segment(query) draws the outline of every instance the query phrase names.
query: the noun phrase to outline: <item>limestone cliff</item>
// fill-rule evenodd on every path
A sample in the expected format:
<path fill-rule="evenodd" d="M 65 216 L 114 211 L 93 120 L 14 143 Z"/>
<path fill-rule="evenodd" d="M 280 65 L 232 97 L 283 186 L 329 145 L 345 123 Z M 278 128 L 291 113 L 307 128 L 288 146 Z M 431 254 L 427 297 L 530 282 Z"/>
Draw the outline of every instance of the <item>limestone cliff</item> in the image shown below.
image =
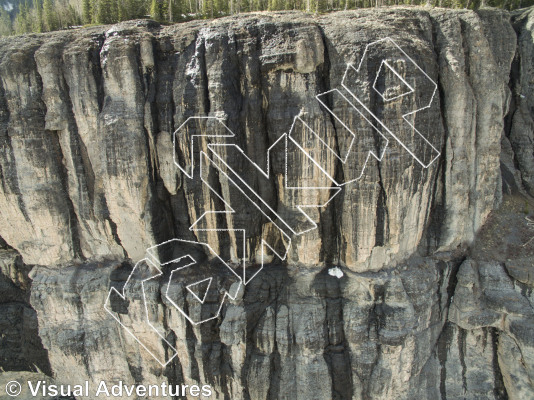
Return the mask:
<path fill-rule="evenodd" d="M 488 8 L 477 12 L 414 8 L 344 11 L 316 17 L 295 12 L 252 14 L 165 26 L 142 21 L 0 40 L 0 285 L 0 315 L 11 324 L 1 324 L 0 366 L 7 370 L 42 370 L 61 382 L 119 380 L 130 383 L 204 383 L 212 385 L 217 399 L 522 399 L 534 397 L 534 334 L 533 286 L 534 234 L 524 217 L 533 212 L 534 176 L 534 12 L 531 8 L 513 14 Z M 222 172 L 205 176 L 216 190 L 189 178 L 174 165 L 173 133 L 191 116 L 219 117 L 235 135 L 235 141 L 249 158 L 264 166 L 271 161 L 272 174 L 267 180 L 229 151 L 222 156 L 266 201 L 266 205 L 285 216 L 299 201 L 322 202 L 323 194 L 304 199 L 288 192 L 284 179 L 299 187 L 323 187 L 322 175 L 314 173 L 315 164 L 289 150 L 292 166 L 284 176 L 284 162 L 268 151 L 283 134 L 291 131 L 295 116 L 325 138 L 314 155 L 326 174 L 346 183 L 365 166 L 362 178 L 345 185 L 327 206 L 309 212 L 317 228 L 293 238 L 285 261 L 274 257 L 234 299 L 226 302 L 218 318 L 194 327 L 169 303 L 163 282 L 147 283 L 147 306 L 166 339 L 153 344 L 156 352 L 176 348 L 179 355 L 163 367 L 122 329 L 103 307 L 111 287 L 122 287 L 134 264 L 145 256 L 147 248 L 174 238 L 205 242 L 229 264 L 239 262 L 237 229 L 246 225 L 247 260 L 252 268 L 262 248 L 261 239 L 276 236 L 261 210 L 232 188 Z M 339 122 L 317 101 L 316 95 L 341 87 L 347 65 L 360 63 L 368 44 L 387 37 L 393 39 L 438 86 L 431 107 L 417 112 L 414 122 L 440 156 L 426 169 L 398 141 L 376 132 L 357 142 L 352 163 L 343 163 L 327 149 L 344 150 L 347 139 Z M 404 107 L 418 108 L 418 100 L 401 100 L 385 108 L 372 92 L 359 89 L 383 120 L 398 120 Z M 235 212 L 231 218 L 212 213 L 202 220 L 206 230 L 190 230 L 191 223 L 228 200 Z M 119 314 L 132 322 L 144 318 L 139 296 L 134 296 Z M 381 136 L 388 140 L 382 160 L 368 156 L 369 149 L 382 146 Z M 344 116 L 351 110 L 331 96 L 325 102 Z M 355 117 L 347 128 L 366 133 L 366 122 Z M 401 126 L 406 141 L 418 138 L 408 125 Z M 189 159 L 189 142 L 179 142 L 182 159 Z M 194 308 L 189 296 L 178 300 L 184 308 Z M 430 83 L 418 83 L 414 90 L 431 90 Z M 310 223 L 291 214 L 289 218 L 297 225 Z M 313 150 L 314 138 L 304 138 Z"/>

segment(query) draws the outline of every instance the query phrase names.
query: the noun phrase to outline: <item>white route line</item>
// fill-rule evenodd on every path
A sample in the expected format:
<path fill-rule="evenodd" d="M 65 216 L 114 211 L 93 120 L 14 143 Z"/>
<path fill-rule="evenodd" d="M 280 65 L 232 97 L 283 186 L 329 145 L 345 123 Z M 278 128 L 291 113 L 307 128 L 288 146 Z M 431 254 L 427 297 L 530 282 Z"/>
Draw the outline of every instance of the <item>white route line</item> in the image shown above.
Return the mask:
<path fill-rule="evenodd" d="M 207 232 L 212 231 L 237 232 L 241 232 L 243 237 L 242 246 L 242 251 L 243 257 L 242 261 L 243 283 L 246 285 L 263 268 L 263 247 L 262 250 L 262 254 L 261 267 L 253 276 L 248 279 L 246 277 L 246 246 L 245 229 L 204 229 L 196 228 L 197 224 L 209 214 L 232 214 L 236 212 L 225 199 L 217 193 L 217 192 L 204 178 L 204 174 L 202 173 L 204 170 L 206 161 L 211 162 L 220 174 L 224 175 L 228 181 L 232 183 L 235 189 L 239 190 L 267 219 L 274 224 L 289 243 L 287 248 L 285 254 L 281 255 L 276 252 L 263 238 L 262 241 L 262 245 L 266 245 L 282 260 L 284 260 L 287 254 L 292 239 L 287 235 L 269 215 L 264 212 L 261 207 L 248 196 L 218 165 L 205 153 L 201 151 L 200 160 L 200 179 L 210 190 L 217 198 L 219 198 L 227 209 L 223 211 L 206 211 L 192 224 L 189 230 L 194 231 L 194 230 Z M 218 156 L 215 152 L 213 154 Z"/>
<path fill-rule="evenodd" d="M 219 161 L 222 164 L 232 172 L 246 188 L 256 196 L 258 200 L 274 214 L 278 216 L 279 220 L 287 227 L 292 234 L 298 236 L 315 229 L 317 225 L 302 208 L 318 208 L 326 206 L 342 189 L 338 187 L 296 187 L 288 186 L 288 173 L 287 166 L 288 162 L 287 149 L 287 134 L 284 134 L 273 143 L 267 151 L 267 172 L 264 171 L 244 153 L 244 151 L 234 144 L 227 145 L 223 144 L 208 145 L 208 148 Z M 285 174 L 284 185 L 285 189 L 306 190 L 321 190 L 330 191 L 334 193 L 324 204 L 312 205 L 294 205 L 307 220 L 311 223 L 313 227 L 304 231 L 297 231 L 286 221 L 257 193 L 251 188 L 241 176 L 228 165 L 225 161 L 214 149 L 218 147 L 235 147 L 245 158 L 251 162 L 253 166 L 267 178 L 270 178 L 269 162 L 271 150 L 282 140 L 285 140 Z M 214 163 L 219 170 L 219 172 L 224 174 L 234 185 L 239 190 L 261 211 L 261 208 L 236 184 L 234 180 Z M 291 138 L 289 139 L 302 150 L 296 141 Z M 281 229 L 270 217 L 266 215 L 279 229 Z M 320 170 L 324 172 L 323 168 L 319 166 Z"/>
<path fill-rule="evenodd" d="M 224 304 L 226 297 L 235 300 L 242 284 L 242 280 L 228 264 L 215 252 L 209 244 L 181 239 L 172 239 L 152 247 L 149 249 L 154 249 L 159 246 L 172 242 L 180 242 L 198 245 L 206 246 L 211 252 L 235 277 L 239 282 L 239 286 L 235 289 L 235 293 L 233 295 L 226 290 L 225 289 L 223 299 L 219 302 L 219 307 L 215 315 L 200 321 L 195 321 L 179 306 L 176 303 L 169 295 L 169 291 L 173 277 L 175 273 L 198 263 L 190 254 L 188 254 L 180 257 L 163 263 L 161 266 L 176 262 L 186 257 L 190 258 L 192 262 L 184 266 L 179 267 L 171 271 L 165 295 L 167 299 L 188 321 L 194 325 L 198 325 L 218 317 Z M 213 277 L 209 277 L 190 284 L 186 286 L 189 291 L 202 305 L 209 290 Z M 210 279 L 210 285 L 207 290 L 203 300 L 200 300 L 197 295 L 190 290 L 190 286 L 193 286 Z"/>
<path fill-rule="evenodd" d="M 127 279 L 121 293 L 114 288 L 111 288 L 105 301 L 104 308 L 128 333 L 164 368 L 171 360 L 175 358 L 178 352 L 174 346 L 166 340 L 166 338 L 151 324 L 149 317 L 144 283 L 149 280 L 156 278 L 162 275 L 161 270 L 149 259 L 145 258 L 137 262 L 128 278 Z M 172 351 L 172 354 L 166 361 L 162 360 L 157 356 L 127 327 L 121 322 L 120 318 L 117 317 L 111 308 L 110 301 L 110 297 L 114 291 L 122 300 L 126 300 L 126 294 L 125 292 L 131 277 L 133 276 L 136 269 L 143 262 L 149 263 L 155 268 L 158 273 L 141 281 L 146 320 L 148 324 L 152 329 L 169 347 Z"/>
<path fill-rule="evenodd" d="M 193 179 L 194 169 L 194 139 L 200 137 L 212 137 L 231 138 L 236 136 L 224 123 L 221 119 L 215 117 L 199 116 L 193 116 L 195 117 L 190 117 L 181 125 L 177 128 L 173 134 L 173 149 L 176 150 L 176 133 L 186 126 L 190 120 L 195 119 L 215 119 L 230 133 L 221 135 L 213 134 L 209 134 L 191 135 L 190 138 L 191 143 L 190 150 L 190 159 L 191 173 L 187 172 L 179 163 L 176 159 L 176 151 L 173 151 L 173 159 L 174 163 L 185 175 L 191 179 Z"/>
<path fill-rule="evenodd" d="M 388 37 L 378 40 L 367 45 L 365 49 L 358 68 L 356 69 L 349 63 L 342 80 L 342 85 L 356 100 L 366 111 L 370 113 L 389 134 L 394 137 L 423 168 L 428 168 L 440 156 L 440 152 L 424 137 L 408 119 L 407 117 L 430 107 L 437 91 L 437 85 L 418 65 L 411 57 L 409 57 L 391 38 Z M 358 74 L 365 60 L 370 46 L 375 45 L 384 41 L 388 41 L 396 47 L 431 83 L 434 88 L 431 98 L 427 105 L 403 115 L 402 117 L 408 125 L 412 127 L 415 133 L 419 135 L 423 140 L 436 154 L 431 160 L 430 162 L 426 163 L 418 158 L 409 147 L 404 143 L 375 115 L 371 111 L 349 88 L 346 83 L 347 75 L 351 68 Z M 400 76 L 388 63 L 388 66 L 399 78 Z M 381 93 L 377 91 L 380 95 L 384 98 Z M 405 79 L 400 78 L 405 82 Z"/>
<path fill-rule="evenodd" d="M 331 180 L 338 186 L 343 186 L 361 179 L 365 171 L 369 159 L 371 155 L 379 161 L 381 162 L 386 151 L 389 141 L 381 132 L 377 130 L 375 126 L 344 96 L 336 89 L 332 90 L 316 96 L 317 100 L 351 133 L 353 137 L 345 158 L 344 160 L 322 140 L 317 133 L 310 128 L 300 117 L 296 117 L 294 122 L 291 128 L 290 135 L 292 131 L 297 118 L 322 142 L 323 142 L 328 149 L 345 165 L 351 152 L 355 138 L 355 135 L 332 110 L 329 109 L 324 102 L 319 99 L 319 96 L 331 92 L 336 91 L 369 123 L 373 129 L 379 133 L 386 142 L 380 155 L 377 155 L 373 149 L 368 150 L 367 156 L 361 170 L 360 175 L 356 178 L 343 182 L 337 182 L 334 177 L 329 174 L 308 152 L 290 136 L 291 139 L 308 158 Z"/>
<path fill-rule="evenodd" d="M 205 301 L 210 287 L 213 279 L 213 277 L 210 277 L 195 283 L 186 286 L 186 289 L 203 305 Z M 208 285 L 202 299 L 200 299 L 196 293 L 191 289 L 192 286 L 196 286 L 207 281 L 208 281 Z"/>
<path fill-rule="evenodd" d="M 224 205 L 224 210 L 204 212 L 190 227 L 191 231 L 203 231 L 232 232 L 243 236 L 238 241 L 242 247 L 242 274 L 241 278 L 208 244 L 182 239 L 172 239 L 151 247 L 147 249 L 147 257 L 136 264 L 125 283 L 121 293 L 114 288 L 110 289 L 104 308 L 136 341 L 164 367 L 177 355 L 177 351 L 151 323 L 149 317 L 145 291 L 145 282 L 158 278 L 163 275 L 158 267 L 179 261 L 187 257 L 192 261 L 171 271 L 165 294 L 167 299 L 193 326 L 219 317 L 226 297 L 235 300 L 242 284 L 247 285 L 264 267 L 266 247 L 281 260 L 286 259 L 292 240 L 286 229 L 294 236 L 298 236 L 317 228 L 317 224 L 303 209 L 325 207 L 341 190 L 343 185 L 358 180 L 362 177 L 371 156 L 381 162 L 389 143 L 388 138 L 345 96 L 337 88 L 315 96 L 318 100 L 350 134 L 352 138 L 346 156 L 342 157 L 335 151 L 312 129 L 298 115 L 294 118 L 290 131 L 280 136 L 267 150 L 267 165 L 265 170 L 248 157 L 244 151 L 236 144 L 228 143 L 207 144 L 208 150 L 214 159 L 210 158 L 204 151 L 200 151 L 200 179 Z M 407 117 L 430 107 L 437 91 L 437 85 L 390 37 L 367 44 L 357 70 L 349 63 L 342 79 L 342 87 L 375 119 L 377 123 L 399 142 L 420 165 L 427 169 L 441 154 L 414 126 Z M 425 106 L 401 116 L 437 155 L 428 164 L 422 161 L 347 87 L 346 80 L 351 67 L 358 74 L 372 46 L 385 41 L 392 43 L 432 84 L 434 88 L 430 102 Z M 210 250 L 213 255 L 227 267 L 240 283 L 233 296 L 225 289 L 223 298 L 215 315 L 202 321 L 195 321 L 170 298 L 169 291 L 174 274 L 197 263 L 190 253 L 160 264 L 158 248 L 172 242 L 180 242 L 205 246 Z M 246 275 L 246 229 L 203 229 L 197 225 L 210 214 L 234 214 L 235 210 L 224 200 L 203 176 L 209 168 L 209 162 L 240 192 L 278 229 L 286 243 L 285 251 L 282 255 L 262 237 L 261 242 L 261 266 L 249 279 Z M 332 193 L 324 204 L 308 204 L 294 205 L 313 227 L 302 231 L 297 231 L 257 193 L 247 183 L 237 172 L 233 170 L 216 150 L 220 148 L 235 148 L 259 172 L 266 178 L 270 178 L 270 154 L 282 140 L 285 153 L 284 188 L 288 190 L 323 190 Z M 371 145 L 359 176 L 346 182 L 337 182 L 298 142 L 293 136 L 295 125 L 298 121 L 307 129 L 331 152 L 344 164 L 348 162 L 357 136 L 339 116 L 322 101 L 321 96 L 336 92 L 382 137 L 385 142 L 380 154 L 376 153 Z M 144 262 L 153 266 L 157 273 L 141 281 L 147 323 L 158 336 L 172 349 L 172 355 L 163 362 L 141 342 L 129 328 L 124 325 L 111 309 L 110 298 L 113 292 L 126 301 L 126 288 L 139 265 Z M 189 178 L 194 179 L 195 161 L 194 147 L 196 138 L 206 137 L 235 138 L 235 134 L 217 117 L 197 116 L 188 118 L 173 134 L 173 163 Z M 288 139 L 308 157 L 334 185 L 329 187 L 294 187 L 288 185 Z M 372 86 L 385 102 L 392 101 L 415 92 L 413 87 L 383 58 Z M 190 145 L 189 166 L 182 167 L 176 158 L 177 134 L 184 129 L 189 122 L 195 119 L 213 120 L 222 125 L 225 134 L 208 133 L 189 135 Z M 410 90 L 394 97 L 385 97 L 375 86 L 385 64 Z M 187 285 L 186 288 L 200 304 L 204 303 L 213 282 L 212 276 Z M 202 300 L 190 287 L 208 281 L 208 286 Z M 258 203 L 269 209 L 269 215 Z M 232 178 L 224 169 L 233 174 Z M 276 221 L 271 216 L 277 216 Z"/>
<path fill-rule="evenodd" d="M 414 88 L 391 66 L 389 64 L 386 60 L 382 60 L 381 64 L 377 73 L 372 87 L 382 98 L 385 101 L 392 101 L 412 93 L 414 93 Z M 410 90 L 394 97 L 388 98 L 384 97 L 382 93 L 376 88 L 376 85 L 384 64 L 388 67 L 390 71 L 400 79 Z"/>

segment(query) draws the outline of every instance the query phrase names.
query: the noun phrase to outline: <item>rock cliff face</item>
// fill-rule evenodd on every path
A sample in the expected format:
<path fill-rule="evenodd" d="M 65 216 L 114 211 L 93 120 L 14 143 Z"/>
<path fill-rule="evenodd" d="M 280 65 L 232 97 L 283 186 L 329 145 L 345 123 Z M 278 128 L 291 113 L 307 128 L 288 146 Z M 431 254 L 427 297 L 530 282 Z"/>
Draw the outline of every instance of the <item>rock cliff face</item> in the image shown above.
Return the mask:
<path fill-rule="evenodd" d="M 146 21 L 0 40 L 0 262 L 0 314 L 12 323 L 1 326 L 0 366 L 7 370 L 36 370 L 51 374 L 59 382 L 97 382 L 210 384 L 219 399 L 521 399 L 534 397 L 534 340 L 533 279 L 534 234 L 524 217 L 534 210 L 529 195 L 534 195 L 534 12 L 531 8 L 512 15 L 498 10 L 464 11 L 400 8 L 331 13 L 320 18 L 297 13 L 262 13 L 165 26 Z M 264 237 L 273 237 L 273 224 L 220 174 L 208 174 L 218 196 L 199 180 L 191 180 L 174 165 L 173 133 L 191 116 L 219 117 L 235 135 L 234 141 L 261 167 L 271 163 L 272 173 L 268 181 L 229 152 L 222 156 L 278 212 L 282 214 L 304 200 L 289 192 L 284 182 L 300 187 L 331 187 L 308 159 L 288 150 L 291 167 L 286 175 L 279 155 L 266 152 L 285 133 L 290 131 L 295 115 L 324 138 L 323 144 L 342 153 L 347 139 L 339 123 L 314 96 L 341 87 L 347 64 L 358 65 L 368 44 L 387 37 L 393 39 L 438 86 L 431 107 L 416 113 L 415 124 L 441 156 L 426 169 L 396 140 L 383 134 L 388 141 L 381 161 L 367 155 L 370 148 L 384 146 L 361 119 L 351 119 L 348 128 L 368 136 L 355 144 L 353 162 L 343 163 L 323 147 L 313 153 L 323 169 L 337 180 L 347 182 L 365 167 L 362 178 L 344 186 L 329 204 L 308 213 L 318 227 L 294 238 L 284 261 L 273 258 L 233 300 L 227 299 L 218 319 L 192 326 L 169 301 L 163 280 L 147 284 L 147 312 L 167 339 L 150 343 L 154 351 L 169 352 L 169 344 L 179 355 L 163 367 L 103 309 L 111 287 L 122 287 L 133 266 L 151 246 L 175 238 L 204 242 L 233 266 L 240 260 L 238 230 L 246 226 L 247 262 L 255 265 Z M 404 108 L 417 109 L 421 100 L 400 100 L 386 107 L 362 85 L 356 88 L 383 120 L 398 120 Z M 139 293 L 119 313 L 123 322 L 144 320 Z M 210 214 L 202 220 L 203 231 L 188 228 L 207 211 L 216 210 L 226 200 L 236 210 L 232 217 Z M 348 107 L 332 95 L 325 101 L 340 114 L 348 113 Z M 399 127 L 406 140 L 418 139 L 408 124 Z M 183 308 L 194 309 L 191 296 L 178 299 Z M 190 143 L 177 143 L 187 160 Z M 307 147 L 318 148 L 316 138 L 306 138 Z M 427 92 L 431 85 L 422 83 L 413 89 Z M 138 335 L 149 338 L 149 332 L 138 326 Z M 321 192 L 307 202 L 324 201 Z M 291 222 L 306 224 L 291 213 Z"/>

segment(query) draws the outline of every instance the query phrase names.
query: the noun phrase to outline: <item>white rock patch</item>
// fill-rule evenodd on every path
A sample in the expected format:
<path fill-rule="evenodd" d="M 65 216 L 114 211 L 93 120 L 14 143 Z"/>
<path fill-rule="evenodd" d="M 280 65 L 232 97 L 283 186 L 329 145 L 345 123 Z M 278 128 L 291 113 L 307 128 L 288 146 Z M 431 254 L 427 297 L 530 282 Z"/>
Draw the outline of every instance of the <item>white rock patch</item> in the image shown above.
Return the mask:
<path fill-rule="evenodd" d="M 344 274 L 340 268 L 336 267 L 332 268 L 330 268 L 328 272 L 329 275 L 337 277 L 339 279 L 343 277 L 344 275 Z"/>

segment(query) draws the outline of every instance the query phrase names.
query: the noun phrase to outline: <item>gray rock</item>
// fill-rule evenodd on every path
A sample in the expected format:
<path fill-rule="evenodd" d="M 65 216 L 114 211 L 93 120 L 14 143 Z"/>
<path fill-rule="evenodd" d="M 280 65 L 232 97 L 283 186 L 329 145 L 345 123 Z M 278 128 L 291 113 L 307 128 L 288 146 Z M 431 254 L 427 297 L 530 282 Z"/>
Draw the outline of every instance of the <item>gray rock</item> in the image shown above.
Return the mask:
<path fill-rule="evenodd" d="M 29 369 L 33 346 L 13 339 L 29 324 L 32 341 L 38 334 L 57 382 L 97 382 L 210 384 L 217 399 L 325 399 L 528 398 L 534 396 L 532 248 L 523 246 L 528 229 L 518 208 L 506 210 L 521 193 L 532 193 L 532 14 L 532 8 L 513 15 L 489 8 L 476 12 L 411 7 L 346 11 L 317 16 L 294 12 L 251 14 L 162 26 L 148 20 L 0 40 L 0 217 L 9 223 L 0 224 L 0 313 L 11 323 L 0 324 L 8 349 L 0 352 L 8 369 Z M 180 136 L 175 154 L 172 135 L 179 127 L 202 132 L 224 128 L 221 124 L 183 123 L 193 116 L 219 117 L 236 135 L 234 140 L 254 162 L 265 168 L 267 149 L 292 126 L 295 115 L 323 136 L 321 142 L 301 124 L 291 132 L 314 150 L 313 157 L 332 178 L 347 181 L 362 173 L 370 148 L 383 149 L 386 141 L 357 116 L 348 127 L 360 135 L 350 163 L 342 163 L 327 147 L 346 151 L 350 137 L 314 96 L 341 86 L 347 63 L 358 64 L 370 42 L 389 36 L 428 74 L 429 80 L 414 80 L 415 90 L 432 91 L 434 81 L 438 88 L 431 107 L 417 113 L 416 124 L 441 156 L 426 169 L 391 136 L 381 163 L 371 156 L 360 179 L 346 185 L 327 207 L 309 212 L 318 228 L 294 238 L 286 260 L 275 258 L 243 289 L 224 275 L 213 282 L 236 295 L 236 300 L 226 301 L 218 317 L 200 325 L 191 325 L 173 303 L 197 318 L 216 312 L 222 292 L 211 292 L 202 305 L 178 282 L 170 281 L 172 267 L 163 265 L 161 278 L 142 283 L 138 279 L 126 288 L 127 300 L 115 296 L 110 307 L 123 325 L 136 334 L 137 342 L 104 308 L 111 288 L 122 289 L 135 264 L 145 256 L 147 248 L 173 238 L 202 241 L 235 268 L 240 258 L 236 229 L 246 229 L 247 271 L 255 267 L 264 238 L 281 247 L 285 239 L 254 205 L 225 178 L 228 168 L 206 174 L 217 193 L 180 172 L 174 163 L 191 159 L 189 138 Z M 270 179 L 255 171 L 242 156 L 227 149 L 220 154 L 268 204 L 296 228 L 310 223 L 293 212 L 300 200 L 314 205 L 326 198 L 320 190 L 306 196 L 285 188 L 285 152 L 272 152 Z M 399 115 L 420 106 L 422 99 L 409 97 L 385 105 L 363 80 L 352 79 L 349 87 L 394 126 L 398 135 L 427 157 L 428 150 Z M 295 148 L 288 148 L 288 181 L 297 186 L 332 186 L 311 160 Z M 396 49 L 385 44 L 361 65 L 366 73 L 383 57 L 394 57 Z M 349 116 L 352 109 L 339 95 L 324 98 L 335 112 Z M 194 231 L 188 228 L 206 212 L 224 209 L 221 199 L 231 204 L 235 214 L 208 214 Z M 165 356 L 176 350 L 177 356 L 163 367 L 146 351 Z M 201 139 L 192 150 L 195 155 L 217 139 Z M 195 274 L 212 267 L 212 261 L 201 260 Z"/>
<path fill-rule="evenodd" d="M 38 321 L 36 313 L 29 303 L 29 292 L 30 280 L 28 276 L 29 268 L 22 263 L 20 255 L 15 250 L 5 249 L 0 251 L 0 371 L 41 371 L 50 375 L 51 371 L 47 352 L 43 347 L 38 330 Z"/>
<path fill-rule="evenodd" d="M 509 136 L 512 144 L 523 183 L 530 195 L 534 195 L 534 158 L 533 154 L 534 142 L 534 120 L 532 116 L 532 112 L 534 105 L 534 69 L 532 61 L 534 57 L 533 28 L 534 20 L 532 9 L 525 9 L 514 13 L 514 26 L 517 32 L 518 51 L 511 74 L 511 81 L 514 94 L 515 105 L 511 112 L 512 121 Z"/>

